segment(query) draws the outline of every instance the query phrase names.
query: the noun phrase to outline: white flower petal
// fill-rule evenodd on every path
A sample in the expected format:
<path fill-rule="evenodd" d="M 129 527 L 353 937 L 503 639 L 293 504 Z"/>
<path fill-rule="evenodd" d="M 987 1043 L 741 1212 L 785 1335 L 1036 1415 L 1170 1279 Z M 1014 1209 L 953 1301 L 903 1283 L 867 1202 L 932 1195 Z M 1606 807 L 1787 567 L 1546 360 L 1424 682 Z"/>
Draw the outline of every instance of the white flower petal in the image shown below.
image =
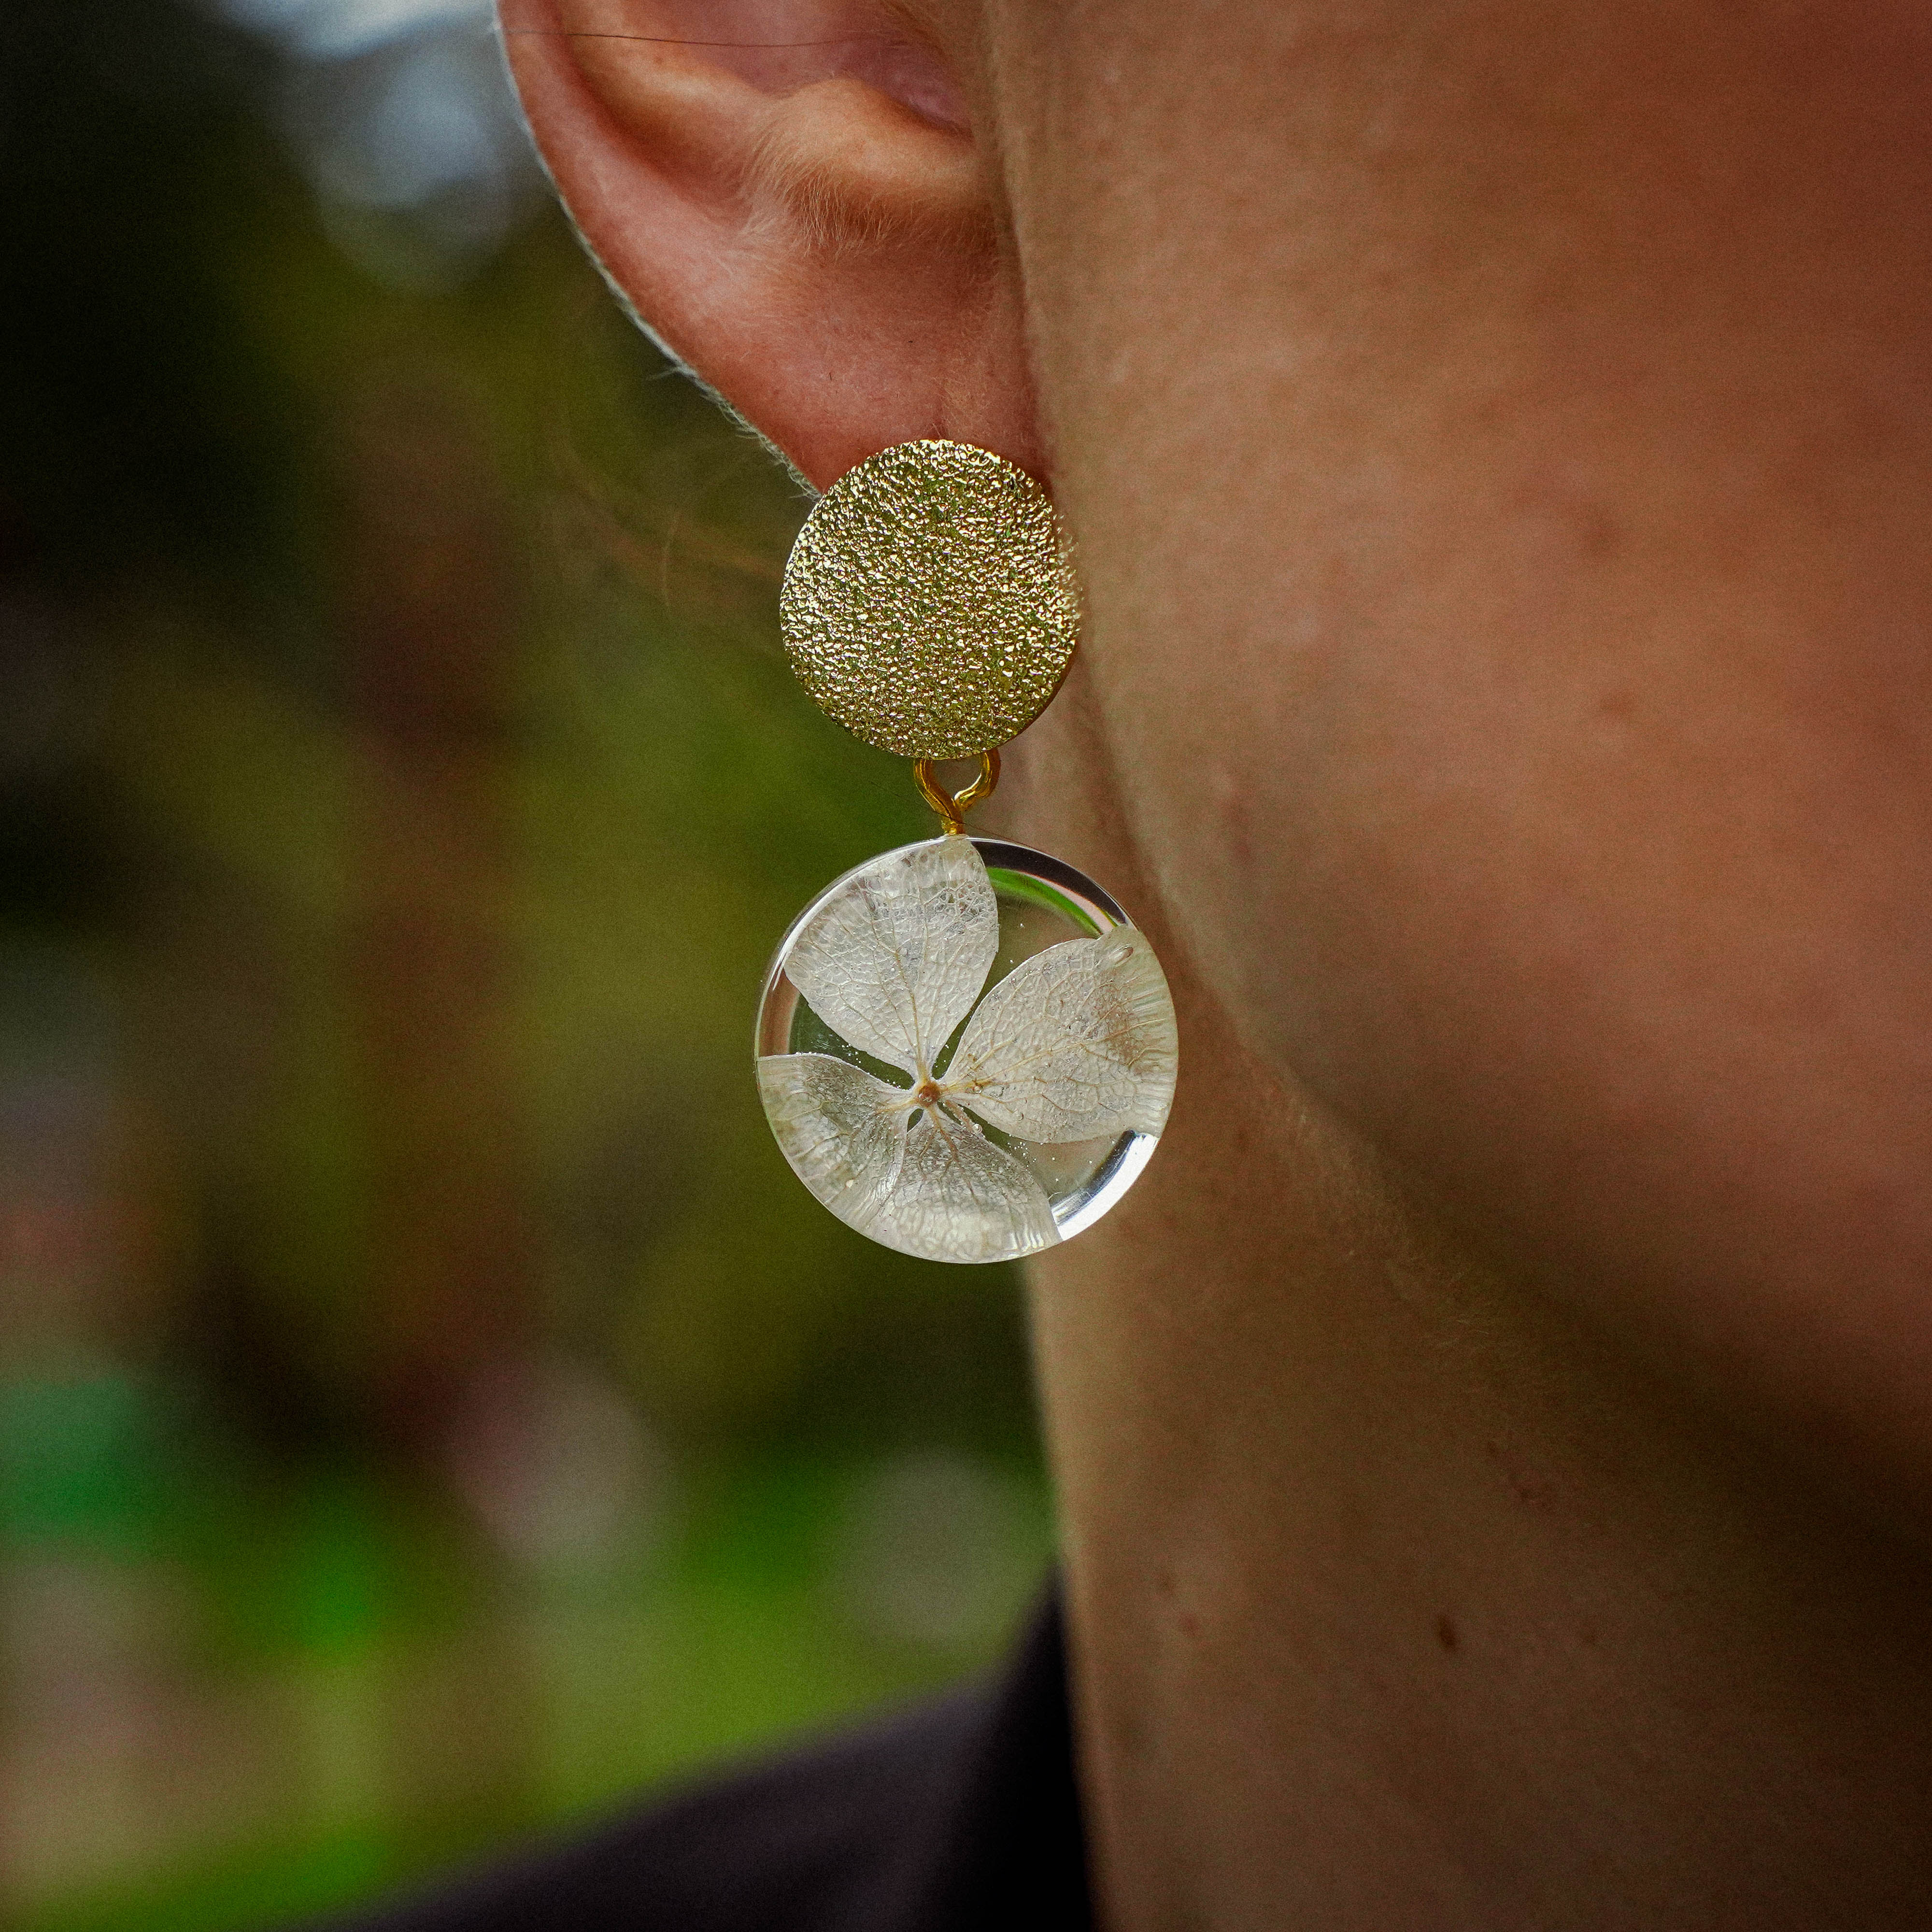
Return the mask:
<path fill-rule="evenodd" d="M 1123 927 L 1098 938 L 1064 942 L 1027 958 L 993 988 L 973 1015 L 941 1082 L 946 1094 L 1001 1131 L 1033 1143 L 1052 1145 L 1133 1130 L 1158 1134 L 1164 1126 L 1176 1079 L 1178 1042 L 1171 998 L 1150 946 L 1138 932 Z"/>
<path fill-rule="evenodd" d="M 791 1167 L 818 1200 L 850 1226 L 866 1232 L 898 1182 L 909 1116 L 906 1093 L 832 1055 L 802 1053 L 761 1057 L 756 1064 L 760 1092 L 772 1132 Z"/>
<path fill-rule="evenodd" d="M 928 1108 L 907 1136 L 896 1183 L 881 1210 L 864 1230 L 874 1239 L 915 1256 L 947 1262 L 986 1263 L 1012 1259 L 1054 1244 L 1060 1238 L 1046 1194 L 1038 1180 L 1021 1162 L 986 1138 L 975 1124 Z"/>
<path fill-rule="evenodd" d="M 820 908 L 792 944 L 784 970 L 818 1018 L 850 1046 L 917 1077 L 924 1072 L 980 993 L 998 948 L 998 910 L 983 862 L 968 838 L 956 835 L 903 849 L 870 864 Z"/>

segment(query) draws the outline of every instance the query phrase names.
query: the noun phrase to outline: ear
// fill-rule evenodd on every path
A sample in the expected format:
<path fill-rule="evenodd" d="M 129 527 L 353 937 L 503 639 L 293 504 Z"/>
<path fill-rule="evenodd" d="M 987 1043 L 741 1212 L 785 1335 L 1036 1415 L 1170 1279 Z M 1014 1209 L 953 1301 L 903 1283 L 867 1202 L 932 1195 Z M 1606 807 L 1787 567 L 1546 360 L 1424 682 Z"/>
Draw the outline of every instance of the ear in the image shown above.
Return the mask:
<path fill-rule="evenodd" d="M 820 488 L 880 448 L 914 437 L 944 436 L 989 447 L 1036 472 L 1043 468 L 1026 361 L 1019 290 L 987 165 L 965 123 L 962 90 L 939 50 L 914 33 L 894 0 L 767 0 L 752 14 L 688 0 L 502 0 L 508 56 L 534 135 L 568 208 L 609 274 L 654 334 Z"/>

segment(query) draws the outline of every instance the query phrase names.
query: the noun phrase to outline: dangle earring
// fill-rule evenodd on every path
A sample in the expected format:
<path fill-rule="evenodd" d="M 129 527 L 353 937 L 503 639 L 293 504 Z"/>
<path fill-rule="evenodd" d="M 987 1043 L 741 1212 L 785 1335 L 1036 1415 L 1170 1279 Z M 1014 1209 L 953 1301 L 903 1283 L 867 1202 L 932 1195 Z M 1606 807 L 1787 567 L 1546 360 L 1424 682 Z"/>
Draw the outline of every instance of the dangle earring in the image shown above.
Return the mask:
<path fill-rule="evenodd" d="M 1165 1126 L 1176 1080 L 1177 1030 L 1169 989 L 1150 944 L 1105 891 L 1070 866 L 1028 848 L 964 834 L 964 814 L 998 783 L 1000 748 L 1037 718 L 1059 688 L 1078 640 L 1080 599 L 1051 498 L 1029 475 L 989 451 L 946 440 L 892 446 L 848 471 L 824 493 L 795 542 L 781 592 L 782 626 L 793 668 L 827 713 L 866 742 L 914 760 L 914 782 L 941 821 L 940 836 L 876 856 L 833 883 L 795 920 L 772 959 L 758 1017 L 756 1073 L 766 1113 L 784 1157 L 812 1192 L 844 1222 L 886 1246 L 934 1261 L 986 1264 L 1032 1254 L 1084 1230 L 1112 1208 L 1141 1174 Z M 979 776 L 957 794 L 940 787 L 935 761 L 975 758 Z"/>

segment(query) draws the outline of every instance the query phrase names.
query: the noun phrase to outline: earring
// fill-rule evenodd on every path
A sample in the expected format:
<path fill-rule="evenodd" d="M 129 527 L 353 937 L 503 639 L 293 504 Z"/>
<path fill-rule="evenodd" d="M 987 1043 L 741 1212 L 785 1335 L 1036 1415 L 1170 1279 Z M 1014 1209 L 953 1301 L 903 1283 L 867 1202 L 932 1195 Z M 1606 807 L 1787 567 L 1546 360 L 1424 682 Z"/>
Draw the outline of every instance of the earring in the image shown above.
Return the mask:
<path fill-rule="evenodd" d="M 756 1073 L 766 1116 L 787 1160 L 812 1194 L 847 1224 L 886 1246 L 934 1261 L 982 1264 L 1017 1258 L 1072 1237 L 1108 1212 L 1142 1173 L 1165 1126 L 1175 1084 L 1178 1042 L 1172 998 L 1152 947 L 1106 892 L 1068 864 L 1020 845 L 964 834 L 964 814 L 998 783 L 1000 748 L 1037 718 L 1058 691 L 1078 640 L 1081 602 L 1056 512 L 1044 488 L 993 452 L 945 440 L 920 440 L 887 448 L 834 482 L 808 518 L 788 560 L 781 598 L 782 628 L 794 669 L 824 710 L 865 741 L 914 760 L 915 783 L 941 822 L 941 836 L 874 857 L 832 884 L 794 922 L 773 957 L 758 1016 Z M 969 758 L 980 766 L 971 785 L 949 794 L 934 776 L 935 760 Z"/>

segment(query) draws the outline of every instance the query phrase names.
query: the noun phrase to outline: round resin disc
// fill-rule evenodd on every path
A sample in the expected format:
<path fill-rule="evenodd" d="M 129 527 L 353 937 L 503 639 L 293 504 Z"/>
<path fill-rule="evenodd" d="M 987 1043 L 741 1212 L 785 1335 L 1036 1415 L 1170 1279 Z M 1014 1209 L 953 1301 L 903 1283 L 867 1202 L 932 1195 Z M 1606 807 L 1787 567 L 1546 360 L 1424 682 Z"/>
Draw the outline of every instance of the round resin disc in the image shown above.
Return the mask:
<path fill-rule="evenodd" d="M 786 1159 L 813 1194 L 848 1225 L 884 1244 L 928 1259 L 971 1264 L 1015 1260 L 1072 1237 L 1105 1214 L 1138 1179 L 1164 1128 L 1174 1088 L 1178 1047 L 1172 999 L 1150 944 L 1100 888 L 1072 867 L 1036 850 L 1002 842 L 954 835 L 883 854 L 835 882 L 800 916 L 777 950 L 758 1016 L 757 1074 L 766 1113 Z"/>

